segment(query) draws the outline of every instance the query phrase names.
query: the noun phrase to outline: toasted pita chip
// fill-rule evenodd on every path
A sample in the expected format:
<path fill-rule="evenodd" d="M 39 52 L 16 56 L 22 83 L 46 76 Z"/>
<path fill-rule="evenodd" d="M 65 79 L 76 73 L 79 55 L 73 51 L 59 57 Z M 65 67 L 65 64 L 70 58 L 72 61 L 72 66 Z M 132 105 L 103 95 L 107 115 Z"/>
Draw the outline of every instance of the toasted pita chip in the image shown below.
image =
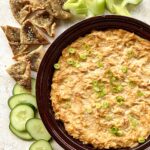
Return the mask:
<path fill-rule="evenodd" d="M 19 84 L 27 89 L 31 89 L 31 74 L 30 63 L 26 61 L 20 61 L 16 63 L 11 66 L 7 69 L 7 71 L 12 78 L 14 78 L 15 81 Z"/>
<path fill-rule="evenodd" d="M 37 72 L 39 68 L 41 62 L 45 54 L 45 52 L 42 45 L 41 47 L 40 45 L 40 47 L 26 55 L 21 55 L 17 57 L 16 56 L 16 60 L 20 61 L 21 60 L 26 60 L 30 62 L 31 66 L 31 68 L 32 70 Z"/>
<path fill-rule="evenodd" d="M 39 44 L 43 45 L 45 44 L 49 44 L 48 40 L 42 35 L 36 27 L 31 21 L 27 20 L 28 21 L 24 22 L 23 26 L 22 26 L 20 34 L 21 42 L 23 44 Z"/>
<path fill-rule="evenodd" d="M 3 26 L 1 27 L 5 34 L 9 42 L 14 43 L 19 43 L 20 41 L 20 29 L 16 27 L 8 26 Z"/>
<path fill-rule="evenodd" d="M 49 12 L 49 9 L 51 13 L 52 11 L 52 13 L 55 18 L 62 19 L 62 20 L 71 18 L 72 14 L 71 16 L 71 13 L 66 11 L 62 9 L 62 4 L 61 6 L 62 2 L 59 1 L 61 0 L 47 0 L 48 2 L 48 4 L 46 8 Z"/>
<path fill-rule="evenodd" d="M 31 5 L 32 4 L 34 10 L 36 9 L 34 8 L 44 9 L 47 4 L 47 2 L 50 0 L 30 0 Z"/>
<path fill-rule="evenodd" d="M 25 53 L 25 54 L 28 53 L 29 49 L 28 51 L 29 45 L 26 45 L 18 43 L 9 43 L 11 48 L 14 55 L 14 56 L 19 55 Z"/>
<path fill-rule="evenodd" d="M 28 15 L 32 13 L 32 6 L 30 4 L 30 0 L 10 0 L 10 5 L 13 15 L 17 21 L 21 24 L 22 24 L 27 17 Z"/>
<path fill-rule="evenodd" d="M 51 33 L 53 32 L 51 29 L 51 25 L 52 25 L 54 21 L 54 17 L 47 11 L 45 10 L 39 10 L 38 12 L 37 10 L 35 14 L 31 19 L 33 23 L 34 24 L 39 28 L 45 31 L 49 36 L 53 36 L 55 34 Z"/>

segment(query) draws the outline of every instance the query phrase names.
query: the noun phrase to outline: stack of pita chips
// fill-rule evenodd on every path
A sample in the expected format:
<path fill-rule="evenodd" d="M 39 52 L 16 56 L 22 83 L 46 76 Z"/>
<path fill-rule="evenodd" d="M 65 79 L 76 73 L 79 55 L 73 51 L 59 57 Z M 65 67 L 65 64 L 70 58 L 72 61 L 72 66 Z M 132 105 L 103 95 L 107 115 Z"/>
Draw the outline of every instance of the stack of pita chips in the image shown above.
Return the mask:
<path fill-rule="evenodd" d="M 16 20 L 20 23 L 21 27 L 21 29 L 14 27 L 8 26 L 2 27 L 3 30 L 8 40 L 14 56 L 13 57 L 17 62 L 13 65 L 8 68 L 7 71 L 20 85 L 25 87 L 27 89 L 31 89 L 31 70 L 38 72 L 39 66 L 44 55 L 43 45 L 42 47 L 41 45 L 49 44 L 48 40 L 47 40 L 42 32 L 52 37 L 55 36 L 55 32 L 56 22 L 57 19 L 68 19 L 72 16 L 69 12 L 62 10 L 62 6 L 65 0 L 10 0 L 10 5 L 12 13 Z"/>
<path fill-rule="evenodd" d="M 23 24 L 21 29 L 15 27 L 7 26 L 2 27 L 3 30 L 9 42 L 9 44 L 12 49 L 13 55 L 13 60 L 14 58 L 17 62 L 8 68 L 7 71 L 20 85 L 25 87 L 27 89 L 31 89 L 31 70 L 35 71 L 37 72 L 39 68 L 41 61 L 45 53 L 43 46 L 44 45 L 49 43 L 47 39 L 42 35 L 30 21 L 28 21 Z"/>

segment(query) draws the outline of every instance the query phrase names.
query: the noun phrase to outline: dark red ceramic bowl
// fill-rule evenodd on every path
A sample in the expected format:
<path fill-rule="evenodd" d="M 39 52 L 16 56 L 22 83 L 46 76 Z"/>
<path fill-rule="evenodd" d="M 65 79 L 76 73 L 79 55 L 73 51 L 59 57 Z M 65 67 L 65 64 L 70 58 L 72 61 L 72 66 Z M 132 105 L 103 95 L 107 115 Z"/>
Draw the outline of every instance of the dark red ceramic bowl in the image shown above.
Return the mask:
<path fill-rule="evenodd" d="M 60 56 L 61 56 L 62 50 L 78 38 L 85 35 L 89 33 L 93 30 L 103 30 L 115 28 L 118 29 L 124 29 L 134 33 L 140 36 L 149 40 L 150 40 L 150 26 L 142 22 L 132 18 L 125 17 L 119 16 L 110 15 L 106 16 L 101 16 L 88 19 L 87 19 L 76 24 L 69 28 L 56 39 L 49 48 L 42 62 L 38 73 L 36 90 L 37 100 L 39 111 L 42 119 L 47 129 L 54 139 L 66 150 L 94 150 L 94 148 L 90 145 L 85 145 L 81 142 L 68 135 L 64 128 L 63 122 L 55 120 L 53 109 L 51 105 L 50 96 L 51 87 L 52 79 L 54 71 L 53 65 L 57 62 Z M 143 150 L 150 146 L 150 137 L 144 144 L 140 145 L 138 147 L 131 149 L 129 148 L 121 150 Z"/>

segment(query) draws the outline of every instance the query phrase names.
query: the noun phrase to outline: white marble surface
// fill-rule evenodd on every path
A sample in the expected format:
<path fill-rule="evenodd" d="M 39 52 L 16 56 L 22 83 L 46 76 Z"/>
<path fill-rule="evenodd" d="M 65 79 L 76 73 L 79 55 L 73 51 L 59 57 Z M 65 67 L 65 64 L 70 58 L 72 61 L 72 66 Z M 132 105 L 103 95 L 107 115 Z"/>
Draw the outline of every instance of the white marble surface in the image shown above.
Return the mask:
<path fill-rule="evenodd" d="M 0 150 L 28 150 L 31 143 L 32 142 L 29 142 L 23 141 L 17 138 L 10 132 L 8 127 L 9 123 L 9 113 L 10 111 L 8 107 L 7 102 L 8 98 L 12 95 L 12 89 L 15 83 L 11 77 L 7 74 L 5 70 L 9 65 L 13 63 L 13 60 L 11 59 L 12 55 L 12 53 L 5 36 L 1 29 L 0 30 Z M 5 25 L 19 26 L 19 25 L 15 20 L 12 15 L 9 4 L 9 0 L 0 0 L 0 26 Z M 143 3 L 139 6 L 132 12 L 132 16 L 149 24 L 150 24 L 150 0 L 143 0 Z M 66 22 L 62 22 L 61 21 L 60 26 L 57 30 L 57 36 L 72 24 L 75 22 L 70 23 Z M 53 142 L 53 144 L 54 150 L 60 150 L 63 149 L 59 147 L 56 143 L 57 142 Z"/>

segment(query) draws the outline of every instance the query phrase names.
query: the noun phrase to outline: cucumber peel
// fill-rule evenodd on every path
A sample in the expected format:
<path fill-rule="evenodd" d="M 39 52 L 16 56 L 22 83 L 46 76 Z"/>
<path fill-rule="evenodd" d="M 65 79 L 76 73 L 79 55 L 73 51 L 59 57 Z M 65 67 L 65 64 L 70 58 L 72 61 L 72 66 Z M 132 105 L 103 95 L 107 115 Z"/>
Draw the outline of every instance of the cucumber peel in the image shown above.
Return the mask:
<path fill-rule="evenodd" d="M 30 146 L 29 150 L 52 150 L 52 148 L 50 144 L 51 143 L 46 142 L 48 141 L 42 140 L 40 140 L 35 142 Z"/>
<path fill-rule="evenodd" d="M 34 139 L 29 135 L 29 133 L 25 131 L 24 132 L 20 132 L 18 131 L 14 128 L 13 127 L 10 123 L 9 127 L 10 131 L 19 138 L 25 140 L 29 141 Z"/>

